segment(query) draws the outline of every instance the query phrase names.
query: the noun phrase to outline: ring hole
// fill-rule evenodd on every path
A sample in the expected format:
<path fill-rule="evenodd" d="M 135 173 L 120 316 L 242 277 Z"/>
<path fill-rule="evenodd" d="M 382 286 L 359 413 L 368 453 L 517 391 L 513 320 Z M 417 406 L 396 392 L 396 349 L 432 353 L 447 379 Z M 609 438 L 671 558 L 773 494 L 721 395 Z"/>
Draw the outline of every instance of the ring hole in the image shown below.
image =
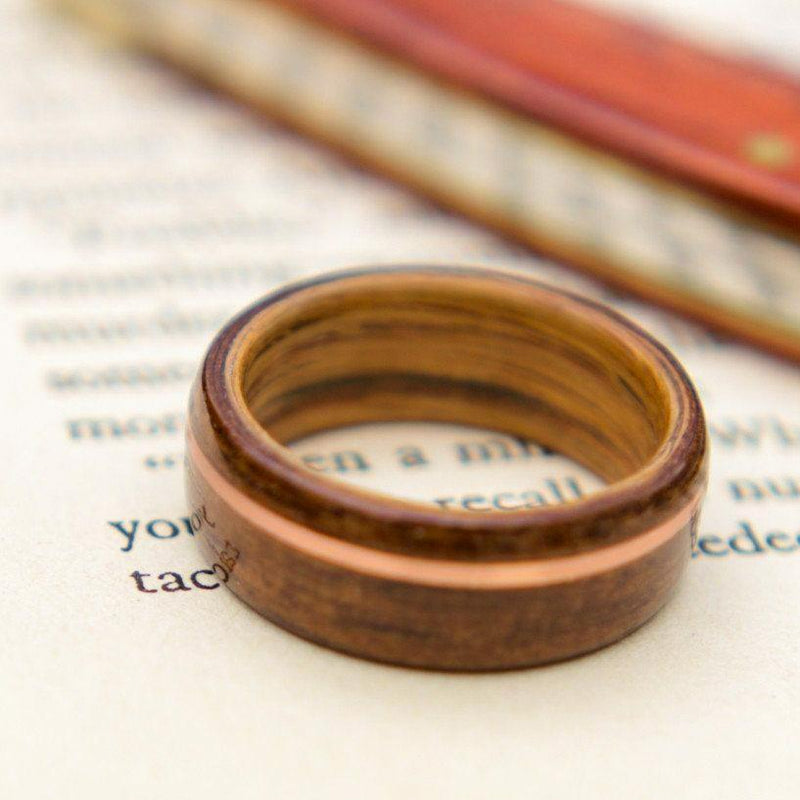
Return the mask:
<path fill-rule="evenodd" d="M 496 432 L 460 425 L 418 422 L 399 423 L 395 422 L 353 426 L 315 434 L 291 444 L 291 449 L 310 470 L 361 488 L 444 509 L 472 512 L 512 512 L 574 502 L 602 488 L 605 482 L 581 465 L 547 448 Z"/>

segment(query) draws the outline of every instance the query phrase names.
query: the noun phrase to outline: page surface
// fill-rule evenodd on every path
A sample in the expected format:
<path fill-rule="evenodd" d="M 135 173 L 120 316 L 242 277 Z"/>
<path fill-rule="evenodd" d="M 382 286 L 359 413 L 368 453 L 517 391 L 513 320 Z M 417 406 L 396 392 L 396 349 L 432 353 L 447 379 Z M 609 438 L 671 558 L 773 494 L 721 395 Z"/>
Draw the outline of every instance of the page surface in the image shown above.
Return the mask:
<path fill-rule="evenodd" d="M 1 486 L 0 527 L 4 582 L 0 786 L 8 797 L 436 797 L 795 798 L 800 788 L 795 742 L 800 734 L 800 369 L 713 337 L 665 313 L 627 301 L 455 219 L 257 119 L 149 61 L 135 57 L 19 0 L 3 0 L 0 16 L 0 275 L 2 279 L 0 433 L 7 461 Z M 697 551 L 675 600 L 647 626 L 613 647 L 568 663 L 498 675 L 455 676 L 380 666 L 333 653 L 285 633 L 253 613 L 222 587 L 201 587 L 191 576 L 204 567 L 187 522 L 182 483 L 182 431 L 187 389 L 209 339 L 228 316 L 282 282 L 349 265 L 415 261 L 464 262 L 514 269 L 601 298 L 636 319 L 674 350 L 699 385 L 711 432 L 712 474 Z M 591 474 L 535 446 L 464 428 L 404 424 L 339 431 L 296 444 L 309 467 L 407 497 L 463 508 L 556 502 L 599 488 Z"/>

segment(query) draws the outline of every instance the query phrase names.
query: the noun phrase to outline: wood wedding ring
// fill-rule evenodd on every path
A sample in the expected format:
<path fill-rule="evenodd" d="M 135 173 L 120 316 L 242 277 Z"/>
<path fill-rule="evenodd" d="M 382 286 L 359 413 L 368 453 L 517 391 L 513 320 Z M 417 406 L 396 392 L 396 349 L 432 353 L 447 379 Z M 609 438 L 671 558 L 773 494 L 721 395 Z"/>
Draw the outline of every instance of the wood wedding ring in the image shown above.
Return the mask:
<path fill-rule="evenodd" d="M 706 480 L 706 431 L 701 406 L 688 377 L 668 351 L 624 317 L 596 303 L 509 273 L 445 267 L 396 267 L 330 274 L 276 291 L 231 321 L 211 344 L 192 391 L 187 436 L 187 489 L 189 502 L 203 522 L 197 534 L 209 562 L 236 595 L 276 624 L 320 644 L 363 657 L 407 666 L 460 670 L 504 669 L 563 659 L 612 643 L 642 625 L 667 601 L 689 558 Z M 356 488 L 307 468 L 285 445 L 310 434 L 343 425 L 390 420 L 448 421 L 492 429 L 549 446 L 589 468 L 609 483 L 601 491 L 565 505 L 499 513 L 443 509 Z"/>

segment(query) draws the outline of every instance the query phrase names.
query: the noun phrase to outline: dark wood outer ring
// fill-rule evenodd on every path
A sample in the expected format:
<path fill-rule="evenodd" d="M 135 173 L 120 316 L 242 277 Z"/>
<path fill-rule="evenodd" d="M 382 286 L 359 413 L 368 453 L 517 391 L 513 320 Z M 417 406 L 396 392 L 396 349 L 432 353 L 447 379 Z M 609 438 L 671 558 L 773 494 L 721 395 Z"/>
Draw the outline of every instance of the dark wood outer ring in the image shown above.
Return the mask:
<path fill-rule="evenodd" d="M 667 600 L 688 560 L 706 478 L 706 439 L 702 409 L 687 376 L 667 351 L 625 318 L 595 303 L 510 274 L 471 269 L 436 267 L 362 269 L 322 277 L 281 289 L 238 316 L 212 342 L 191 394 L 187 440 L 187 493 L 191 507 L 203 521 L 197 536 L 206 554 L 232 590 L 256 610 L 289 630 L 331 647 L 373 659 L 412 666 L 446 669 L 504 669 L 565 658 L 609 644 L 644 623 Z M 328 286 L 365 285 L 405 287 L 428 282 L 442 289 L 465 282 L 496 297 L 514 296 L 587 322 L 592 334 L 615 346 L 634 347 L 643 367 L 659 377 L 659 403 L 665 404 L 670 427 L 652 459 L 636 473 L 588 498 L 565 506 L 499 514 L 473 514 L 432 508 L 357 489 L 309 471 L 244 412 L 236 375 L 248 338 L 277 307 L 300 306 Z"/>

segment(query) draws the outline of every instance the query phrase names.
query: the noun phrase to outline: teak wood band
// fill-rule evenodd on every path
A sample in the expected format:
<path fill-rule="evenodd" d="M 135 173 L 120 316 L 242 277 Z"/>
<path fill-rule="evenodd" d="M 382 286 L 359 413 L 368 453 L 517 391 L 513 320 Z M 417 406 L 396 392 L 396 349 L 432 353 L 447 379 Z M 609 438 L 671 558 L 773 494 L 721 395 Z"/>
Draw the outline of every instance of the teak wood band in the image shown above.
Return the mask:
<path fill-rule="evenodd" d="M 192 391 L 187 438 L 187 493 L 192 507 L 202 509 L 201 545 L 237 595 L 271 620 L 309 639 L 354 654 L 399 664 L 444 669 L 499 669 L 565 658 L 609 644 L 642 624 L 665 603 L 687 561 L 706 478 L 705 429 L 701 407 L 687 376 L 667 351 L 634 325 L 607 308 L 513 274 L 446 267 L 363 269 L 321 277 L 277 291 L 230 322 L 212 343 Z M 365 421 L 422 419 L 461 422 L 533 439 L 572 457 L 610 482 L 601 492 L 562 506 L 503 513 L 446 510 L 355 488 L 307 469 L 285 444 L 316 431 Z"/>

